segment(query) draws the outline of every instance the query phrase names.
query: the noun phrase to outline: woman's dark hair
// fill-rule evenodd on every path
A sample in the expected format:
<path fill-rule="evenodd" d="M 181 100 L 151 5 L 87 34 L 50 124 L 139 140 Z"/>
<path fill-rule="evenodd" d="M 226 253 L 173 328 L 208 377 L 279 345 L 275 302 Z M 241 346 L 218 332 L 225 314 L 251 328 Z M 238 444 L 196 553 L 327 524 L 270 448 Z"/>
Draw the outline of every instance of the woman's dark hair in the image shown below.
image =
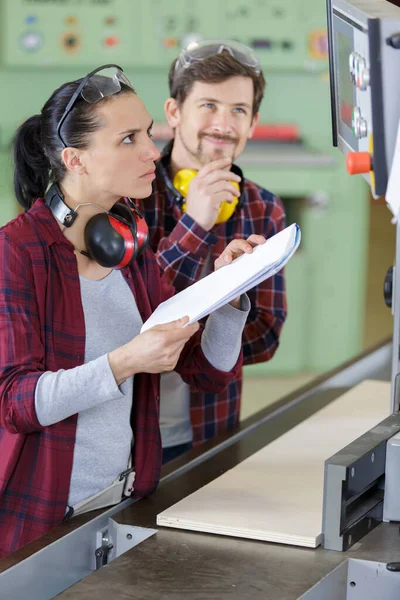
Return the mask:
<path fill-rule="evenodd" d="M 14 170 L 14 188 L 17 200 L 26 211 L 30 208 L 37 198 L 44 197 L 49 184 L 61 181 L 66 173 L 66 169 L 61 157 L 63 145 L 57 134 L 57 126 L 69 101 L 83 79 L 80 80 L 64 84 L 54 92 L 42 109 L 41 114 L 35 115 L 26 120 L 18 129 L 13 140 Z M 103 98 L 95 104 L 88 103 L 80 95 L 65 120 L 61 129 L 62 136 L 67 146 L 83 149 L 87 148 L 90 142 L 90 136 L 102 125 L 97 115 L 97 107 L 109 101 L 116 96 L 135 92 L 128 86 L 121 82 L 121 90 L 114 95 Z"/>

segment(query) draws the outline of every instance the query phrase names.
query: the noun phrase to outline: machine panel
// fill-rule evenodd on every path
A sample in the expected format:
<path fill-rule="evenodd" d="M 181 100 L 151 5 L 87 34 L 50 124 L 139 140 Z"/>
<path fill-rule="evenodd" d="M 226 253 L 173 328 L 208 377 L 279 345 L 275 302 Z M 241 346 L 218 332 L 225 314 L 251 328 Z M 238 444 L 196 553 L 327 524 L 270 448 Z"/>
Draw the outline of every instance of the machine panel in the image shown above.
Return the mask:
<path fill-rule="evenodd" d="M 397 100 L 400 89 L 400 81 L 397 75 L 400 69 L 400 9 L 388 2 L 377 2 L 373 0 L 358 0 L 346 2 L 345 0 L 328 0 L 329 42 L 331 57 L 330 69 L 332 100 L 333 143 L 348 155 L 347 164 L 350 174 L 361 173 L 369 184 L 375 196 L 384 195 L 393 158 L 397 125 L 400 115 L 400 108 Z"/>
<path fill-rule="evenodd" d="M 142 59 L 146 65 L 161 66 L 169 66 L 180 47 L 185 46 L 190 42 L 205 38 L 222 38 L 240 41 L 254 48 L 259 56 L 263 66 L 280 70 L 313 70 L 326 67 L 328 55 L 326 29 L 320 25 L 324 22 L 323 8 L 311 11 L 309 5 L 291 0 L 232 0 L 228 2 L 221 0 L 174 0 L 149 0 L 143 4 L 142 11 L 143 27 L 152 33 L 143 42 Z"/>
<path fill-rule="evenodd" d="M 141 4 L 130 0 L 4 0 L 4 15 L 3 64 L 7 67 L 44 67 L 84 65 L 90 66 L 105 63 L 116 63 L 123 62 L 125 67 L 134 66 L 139 59 L 139 51 L 141 42 L 140 9 Z"/>
<path fill-rule="evenodd" d="M 263 66 L 280 70 L 317 70 L 326 68 L 328 54 L 327 35 L 323 23 L 323 8 L 311 12 L 309 6 L 289 0 L 253 0 L 248 2 L 233 0 L 228 3 L 221 0 L 150 0 L 145 1 L 119 0 L 4 0 L 5 37 L 3 41 L 4 65 L 8 67 L 41 67 L 87 65 L 97 65 L 103 62 L 123 62 L 125 67 L 168 67 L 180 48 L 193 41 L 205 38 L 218 38 L 235 39 L 253 47 L 259 55 Z"/>

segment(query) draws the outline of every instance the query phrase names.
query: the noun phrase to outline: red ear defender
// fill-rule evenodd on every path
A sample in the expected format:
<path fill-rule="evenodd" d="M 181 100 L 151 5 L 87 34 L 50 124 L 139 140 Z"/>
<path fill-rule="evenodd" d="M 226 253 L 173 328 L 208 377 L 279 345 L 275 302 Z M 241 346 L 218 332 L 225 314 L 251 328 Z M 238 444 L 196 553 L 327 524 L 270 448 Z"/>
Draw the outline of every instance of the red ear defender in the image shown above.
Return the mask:
<path fill-rule="evenodd" d="M 145 220 L 131 200 L 129 207 L 119 201 L 109 213 L 99 213 L 89 220 L 85 228 L 85 244 L 88 252 L 92 258 L 102 266 L 109 268 L 122 269 L 138 258 L 147 246 L 148 242 L 148 228 Z"/>

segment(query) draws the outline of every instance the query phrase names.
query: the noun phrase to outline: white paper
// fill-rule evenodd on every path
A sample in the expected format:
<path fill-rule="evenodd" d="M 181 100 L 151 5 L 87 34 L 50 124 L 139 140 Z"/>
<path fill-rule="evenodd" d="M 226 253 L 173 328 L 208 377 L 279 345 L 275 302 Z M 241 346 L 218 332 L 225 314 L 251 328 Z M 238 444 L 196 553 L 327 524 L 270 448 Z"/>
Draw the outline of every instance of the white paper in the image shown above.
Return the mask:
<path fill-rule="evenodd" d="M 189 316 L 189 324 L 197 321 L 229 302 L 278 272 L 285 265 L 296 250 L 300 242 L 301 235 L 299 225 L 293 224 L 255 248 L 251 254 L 244 254 L 228 265 L 210 274 L 159 305 L 148 320 L 142 325 L 141 333 L 157 325 L 176 320 L 185 316 Z"/>

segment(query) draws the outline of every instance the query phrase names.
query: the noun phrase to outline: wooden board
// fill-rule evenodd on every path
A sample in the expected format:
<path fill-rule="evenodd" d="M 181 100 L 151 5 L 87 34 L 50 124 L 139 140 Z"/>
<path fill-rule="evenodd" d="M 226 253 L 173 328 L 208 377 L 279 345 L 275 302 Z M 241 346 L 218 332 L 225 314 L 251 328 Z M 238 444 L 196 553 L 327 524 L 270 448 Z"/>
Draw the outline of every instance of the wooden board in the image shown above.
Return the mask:
<path fill-rule="evenodd" d="M 271 443 L 223 475 L 158 515 L 157 525 L 315 548 L 321 543 L 324 467 L 324 461 L 387 417 L 390 413 L 390 383 L 366 380 Z"/>

